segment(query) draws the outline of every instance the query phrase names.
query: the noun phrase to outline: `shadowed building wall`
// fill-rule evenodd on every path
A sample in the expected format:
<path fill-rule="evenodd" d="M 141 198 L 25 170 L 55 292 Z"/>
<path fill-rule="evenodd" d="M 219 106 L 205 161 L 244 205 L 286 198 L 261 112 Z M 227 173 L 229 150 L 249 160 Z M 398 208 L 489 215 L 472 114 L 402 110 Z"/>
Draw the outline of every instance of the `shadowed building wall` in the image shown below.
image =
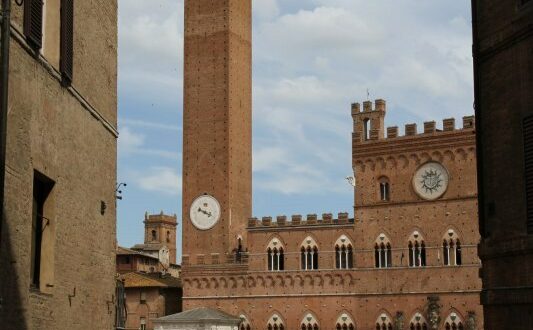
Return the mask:
<path fill-rule="evenodd" d="M 116 167 L 117 53 L 117 1 L 99 0 L 92 1 L 50 0 L 42 7 L 42 1 L 25 0 L 22 7 L 12 4 L 12 11 L 6 182 L 5 192 L 6 216 L 2 229 L 0 264 L 0 316 L 2 329 L 111 329 L 114 323 L 116 230 L 115 201 Z"/>
<path fill-rule="evenodd" d="M 476 112 L 478 133 L 478 154 L 480 231 L 482 238 L 479 252 L 483 265 L 480 275 L 483 281 L 482 303 L 484 307 L 485 329 L 531 329 L 533 322 L 533 93 L 533 1 L 527 0 L 500 1 L 496 0 L 478 1 L 472 1 L 473 19 Z"/>

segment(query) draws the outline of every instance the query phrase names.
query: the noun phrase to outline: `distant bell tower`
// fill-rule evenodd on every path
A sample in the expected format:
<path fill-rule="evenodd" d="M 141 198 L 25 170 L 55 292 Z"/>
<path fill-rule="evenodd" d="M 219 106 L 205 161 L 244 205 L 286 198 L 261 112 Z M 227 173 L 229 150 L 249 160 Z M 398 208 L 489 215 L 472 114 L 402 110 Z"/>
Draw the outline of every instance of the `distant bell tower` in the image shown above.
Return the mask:
<path fill-rule="evenodd" d="M 169 262 L 176 265 L 176 236 L 177 216 L 164 215 L 162 211 L 160 214 L 154 215 L 148 215 L 146 212 L 144 221 L 145 227 L 145 233 L 144 244 L 161 244 L 167 246 L 169 250 Z"/>
<path fill-rule="evenodd" d="M 183 247 L 184 263 L 198 264 L 209 263 L 208 258 L 222 258 L 239 247 L 239 242 L 246 245 L 246 223 L 251 214 L 252 187 L 251 138 L 252 125 L 251 118 L 251 0 L 185 0 L 184 112 L 183 117 Z"/>

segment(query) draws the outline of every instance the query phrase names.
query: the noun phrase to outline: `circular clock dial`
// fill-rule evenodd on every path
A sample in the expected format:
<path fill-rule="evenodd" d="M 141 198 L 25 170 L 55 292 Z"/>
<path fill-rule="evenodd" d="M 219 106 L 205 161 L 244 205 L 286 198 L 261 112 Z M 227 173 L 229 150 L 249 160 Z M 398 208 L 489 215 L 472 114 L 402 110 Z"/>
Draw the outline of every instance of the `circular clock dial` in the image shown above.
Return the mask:
<path fill-rule="evenodd" d="M 213 197 L 209 195 L 202 195 L 195 199 L 191 205 L 190 212 L 190 218 L 192 222 L 195 227 L 201 230 L 207 230 L 213 227 L 218 221 L 220 217 L 220 205 L 218 201 Z"/>
<path fill-rule="evenodd" d="M 428 200 L 434 200 L 440 198 L 447 190 L 449 179 L 449 174 L 445 167 L 439 163 L 435 162 L 428 162 L 418 168 L 413 178 L 413 186 L 416 193 L 422 198 Z"/>

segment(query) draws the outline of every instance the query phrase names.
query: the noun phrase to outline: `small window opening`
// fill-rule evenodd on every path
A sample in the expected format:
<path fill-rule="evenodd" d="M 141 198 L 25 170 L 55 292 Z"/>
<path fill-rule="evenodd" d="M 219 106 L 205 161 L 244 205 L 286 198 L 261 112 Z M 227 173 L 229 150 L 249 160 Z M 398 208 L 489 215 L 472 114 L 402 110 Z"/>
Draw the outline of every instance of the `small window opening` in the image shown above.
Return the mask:
<path fill-rule="evenodd" d="M 156 230 L 152 230 L 151 233 L 152 237 L 152 241 L 156 241 L 157 239 L 157 234 Z"/>
<path fill-rule="evenodd" d="M 50 199 L 52 190 L 54 185 L 53 181 L 38 172 L 34 172 L 33 195 L 32 235 L 31 256 L 31 283 L 34 287 L 42 290 L 41 284 L 48 285 L 52 285 L 51 273 L 51 268 L 53 264 L 53 254 L 52 250 L 54 237 L 52 231 Z M 44 274 L 47 278 L 42 278 Z"/>
<path fill-rule="evenodd" d="M 370 140 L 370 119 L 365 119 L 364 122 L 364 137 L 365 141 Z"/>

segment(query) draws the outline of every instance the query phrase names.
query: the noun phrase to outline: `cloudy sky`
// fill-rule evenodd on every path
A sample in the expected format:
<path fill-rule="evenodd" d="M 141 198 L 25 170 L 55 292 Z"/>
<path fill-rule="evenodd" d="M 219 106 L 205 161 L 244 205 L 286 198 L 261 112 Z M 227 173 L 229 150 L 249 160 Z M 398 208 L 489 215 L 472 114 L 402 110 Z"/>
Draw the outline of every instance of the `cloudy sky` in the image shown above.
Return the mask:
<path fill-rule="evenodd" d="M 344 178 L 351 173 L 351 128 L 350 103 L 366 101 L 368 89 L 371 99 L 383 98 L 387 100 L 387 127 L 414 122 L 422 125 L 423 121 L 443 119 L 473 114 L 473 100 L 470 13 L 470 1 L 463 0 L 253 0 L 253 168 L 254 216 L 300 214 L 348 211 L 353 214 L 353 191 Z M 145 212 L 176 214 L 181 223 L 182 77 L 183 71 L 183 0 L 119 0 L 119 181 L 129 184 L 123 191 L 123 200 L 118 203 L 118 240 L 121 245 L 130 246 L 143 240 L 143 218 Z"/>

